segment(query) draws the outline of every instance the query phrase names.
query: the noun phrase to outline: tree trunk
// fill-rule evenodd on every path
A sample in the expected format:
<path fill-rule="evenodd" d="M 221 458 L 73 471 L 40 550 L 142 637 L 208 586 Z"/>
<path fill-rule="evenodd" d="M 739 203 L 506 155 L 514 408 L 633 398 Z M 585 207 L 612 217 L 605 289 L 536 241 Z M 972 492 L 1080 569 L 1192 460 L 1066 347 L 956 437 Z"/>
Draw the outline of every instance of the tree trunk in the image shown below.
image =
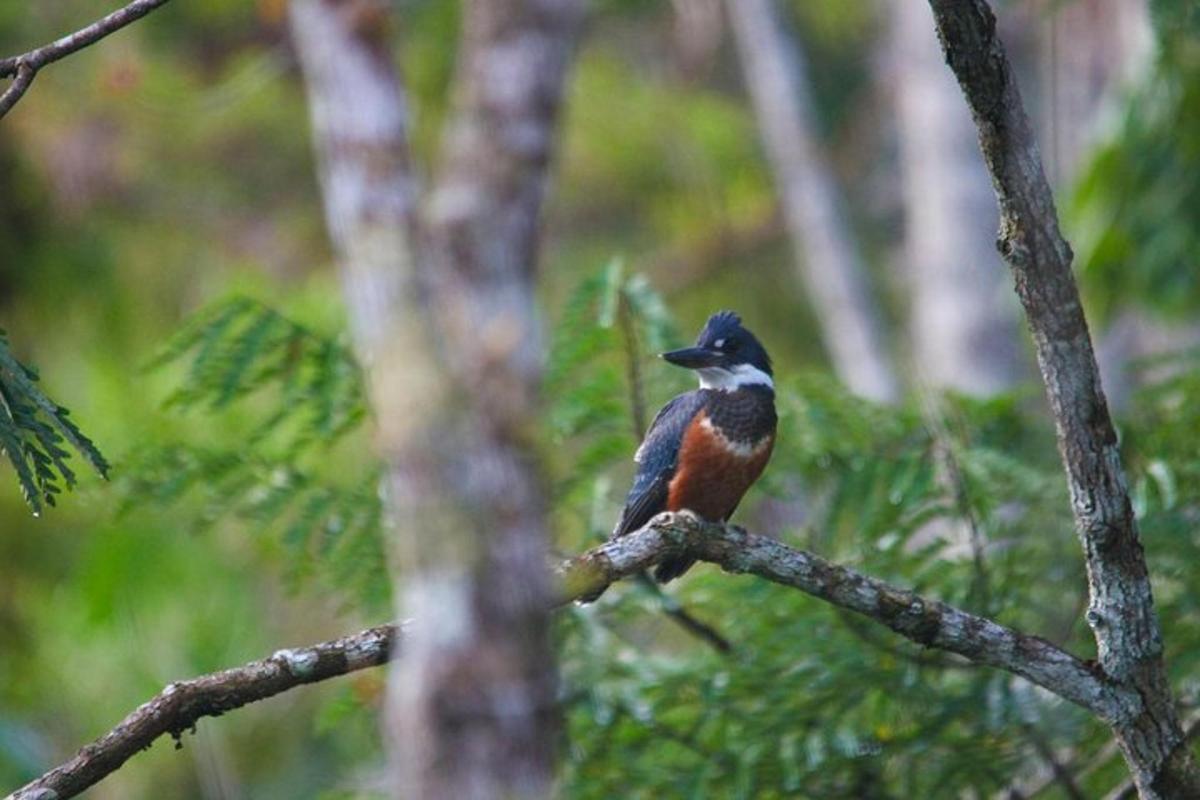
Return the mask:
<path fill-rule="evenodd" d="M 880 315 L 870 289 L 868 275 L 845 219 L 835 178 L 824 156 L 817 136 L 805 62 L 798 43 L 787 38 L 770 0 L 726 0 L 745 81 L 756 112 L 766 153 L 773 170 L 795 254 L 797 268 L 821 328 L 824 344 L 837 374 L 852 391 L 875 400 L 890 401 L 898 397 L 897 383 L 881 329 Z"/>
<path fill-rule="evenodd" d="M 1142 798 L 1200 798 L 1200 775 L 1181 728 L 1163 660 L 1163 641 L 1155 612 L 1148 573 L 1127 489 L 1115 432 L 1100 383 L 1090 336 L 1071 268 L 1071 251 L 1059 230 L 1054 202 L 1018 89 L 996 31 L 996 19 L 984 0 L 930 0 L 944 52 L 973 112 L 983 153 L 997 193 L 1001 213 L 999 247 L 1013 272 L 1018 295 L 1027 315 L 1057 432 L 1079 536 L 1086 560 L 1090 599 L 1086 617 L 1098 645 L 1098 669 L 1115 685 L 1132 690 L 1140 701 L 1122 713 L 1108 718 Z"/>
<path fill-rule="evenodd" d="M 1005 272 L 993 245 L 996 203 L 976 141 L 975 131 L 954 79 L 945 69 L 927 6 L 914 0 L 891 3 L 892 47 L 888 85 L 895 102 L 905 221 L 904 234 L 910 302 L 911 355 L 918 378 L 932 387 L 986 395 L 1009 389 L 1020 376 L 1022 363 L 1016 304 L 1008 290 Z"/>
<path fill-rule="evenodd" d="M 477 0 L 467 3 L 453 106 L 443 141 L 442 163 L 426 216 L 416 218 L 414 180 L 408 167 L 405 100 L 387 46 L 384 9 L 376 0 L 296 0 L 291 20 L 309 91 L 327 217 L 351 314 L 355 343 L 368 372 L 379 446 L 387 467 L 383 488 L 398 561 L 397 593 L 401 614 L 417 620 L 393 669 L 389 723 L 402 796 L 429 798 L 545 797 L 550 792 L 557 735 L 556 684 L 548 627 L 550 589 L 546 572 L 545 504 L 534 453 L 541 348 L 533 295 L 538 223 L 564 81 L 582 12 L 578 0 Z"/>

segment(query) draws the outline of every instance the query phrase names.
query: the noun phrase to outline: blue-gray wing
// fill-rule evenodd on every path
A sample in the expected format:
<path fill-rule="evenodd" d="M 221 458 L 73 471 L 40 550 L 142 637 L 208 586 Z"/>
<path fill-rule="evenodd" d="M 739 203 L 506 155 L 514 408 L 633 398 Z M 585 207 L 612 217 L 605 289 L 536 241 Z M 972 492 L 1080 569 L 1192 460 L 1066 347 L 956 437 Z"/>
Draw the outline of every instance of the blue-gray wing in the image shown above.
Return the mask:
<path fill-rule="evenodd" d="M 674 474 L 683 437 L 689 424 L 705 403 L 704 395 L 698 390 L 677 396 L 658 412 L 635 456 L 638 468 L 621 517 L 611 537 L 615 538 L 641 528 L 654 516 L 666 509 L 670 481 Z"/>

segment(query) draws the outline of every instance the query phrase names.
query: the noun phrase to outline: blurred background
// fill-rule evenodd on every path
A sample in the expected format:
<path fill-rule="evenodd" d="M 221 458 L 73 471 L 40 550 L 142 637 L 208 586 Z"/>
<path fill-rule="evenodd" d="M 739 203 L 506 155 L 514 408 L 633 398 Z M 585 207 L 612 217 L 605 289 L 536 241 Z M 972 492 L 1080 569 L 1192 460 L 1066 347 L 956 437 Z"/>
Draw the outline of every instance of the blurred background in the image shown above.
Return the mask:
<path fill-rule="evenodd" d="M 771 351 L 780 381 L 781 437 L 771 469 L 738 515 L 745 524 L 1041 635 L 1090 657 L 1082 566 L 1038 378 L 1007 272 L 994 252 L 996 209 L 966 106 L 942 61 L 925 2 L 596 0 L 572 78 L 544 226 L 540 286 L 547 338 L 545 457 L 561 553 L 578 552 L 608 533 L 627 484 L 641 405 L 652 410 L 689 382 L 651 357 L 692 334 L 714 309 L 736 308 Z M 288 33 L 286 0 L 179 2 L 45 71 L 0 126 L 0 320 L 15 350 L 114 464 L 111 484 L 91 477 L 39 519 L 31 517 L 6 466 L 0 490 L 0 786 L 13 788 L 66 758 L 166 684 L 389 619 L 390 604 L 363 404 L 315 182 L 303 86 Z M 920 649 L 799 594 L 702 567 L 669 591 L 735 644 L 727 657 L 663 620 L 660 597 L 626 586 L 558 620 L 567 728 L 561 790 L 568 797 L 883 797 L 1100 797 L 1125 777 L 1100 725 L 1023 682 Z M 1200 702 L 1200 626 L 1195 521 L 1200 513 L 1199 413 L 1188 400 L 1200 385 L 1200 22 L 1190 0 L 1013 0 L 995 4 L 1076 260 L 1143 527 L 1174 679 L 1188 709 Z M 178 752 L 162 742 L 94 789 L 87 797 L 324 798 L 376 797 L 383 773 L 378 718 L 384 675 L 378 670 L 299 690 L 201 724 Z M 414 109 L 417 172 L 430 175 L 454 66 L 460 9 L 451 0 L 396 0 L 388 29 Z M 97 18 L 108 3 L 63 0 L 0 6 L 0 55 L 20 53 Z"/>

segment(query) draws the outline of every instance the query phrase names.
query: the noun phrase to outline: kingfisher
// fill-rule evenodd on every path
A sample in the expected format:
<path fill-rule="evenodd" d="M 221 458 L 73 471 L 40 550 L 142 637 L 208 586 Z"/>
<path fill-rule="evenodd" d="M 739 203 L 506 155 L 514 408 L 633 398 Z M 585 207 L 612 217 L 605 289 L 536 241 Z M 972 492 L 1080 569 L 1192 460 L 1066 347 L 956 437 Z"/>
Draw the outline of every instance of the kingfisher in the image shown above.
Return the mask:
<path fill-rule="evenodd" d="M 661 354 L 667 362 L 696 371 L 700 388 L 674 397 L 657 413 L 635 455 L 636 474 L 625 505 L 611 538 L 616 538 L 639 529 L 663 511 L 689 510 L 708 521 L 725 522 L 734 512 L 745 493 L 765 469 L 774 445 L 777 423 L 771 361 L 764 347 L 733 311 L 721 311 L 709 317 L 693 346 Z M 695 561 L 684 555 L 660 562 L 653 576 L 662 584 L 682 575 Z"/>

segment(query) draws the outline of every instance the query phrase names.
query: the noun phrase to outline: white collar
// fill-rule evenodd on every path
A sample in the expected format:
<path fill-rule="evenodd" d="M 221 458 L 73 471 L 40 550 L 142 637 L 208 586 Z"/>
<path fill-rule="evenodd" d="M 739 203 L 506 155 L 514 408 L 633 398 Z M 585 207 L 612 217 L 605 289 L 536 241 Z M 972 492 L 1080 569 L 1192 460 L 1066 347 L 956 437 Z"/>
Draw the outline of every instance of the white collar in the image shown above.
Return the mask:
<path fill-rule="evenodd" d="M 724 391 L 734 391 L 745 386 L 764 386 L 773 390 L 773 381 L 770 375 L 750 364 L 740 364 L 732 369 L 727 369 L 723 367 L 710 367 L 697 370 L 701 388 Z"/>

